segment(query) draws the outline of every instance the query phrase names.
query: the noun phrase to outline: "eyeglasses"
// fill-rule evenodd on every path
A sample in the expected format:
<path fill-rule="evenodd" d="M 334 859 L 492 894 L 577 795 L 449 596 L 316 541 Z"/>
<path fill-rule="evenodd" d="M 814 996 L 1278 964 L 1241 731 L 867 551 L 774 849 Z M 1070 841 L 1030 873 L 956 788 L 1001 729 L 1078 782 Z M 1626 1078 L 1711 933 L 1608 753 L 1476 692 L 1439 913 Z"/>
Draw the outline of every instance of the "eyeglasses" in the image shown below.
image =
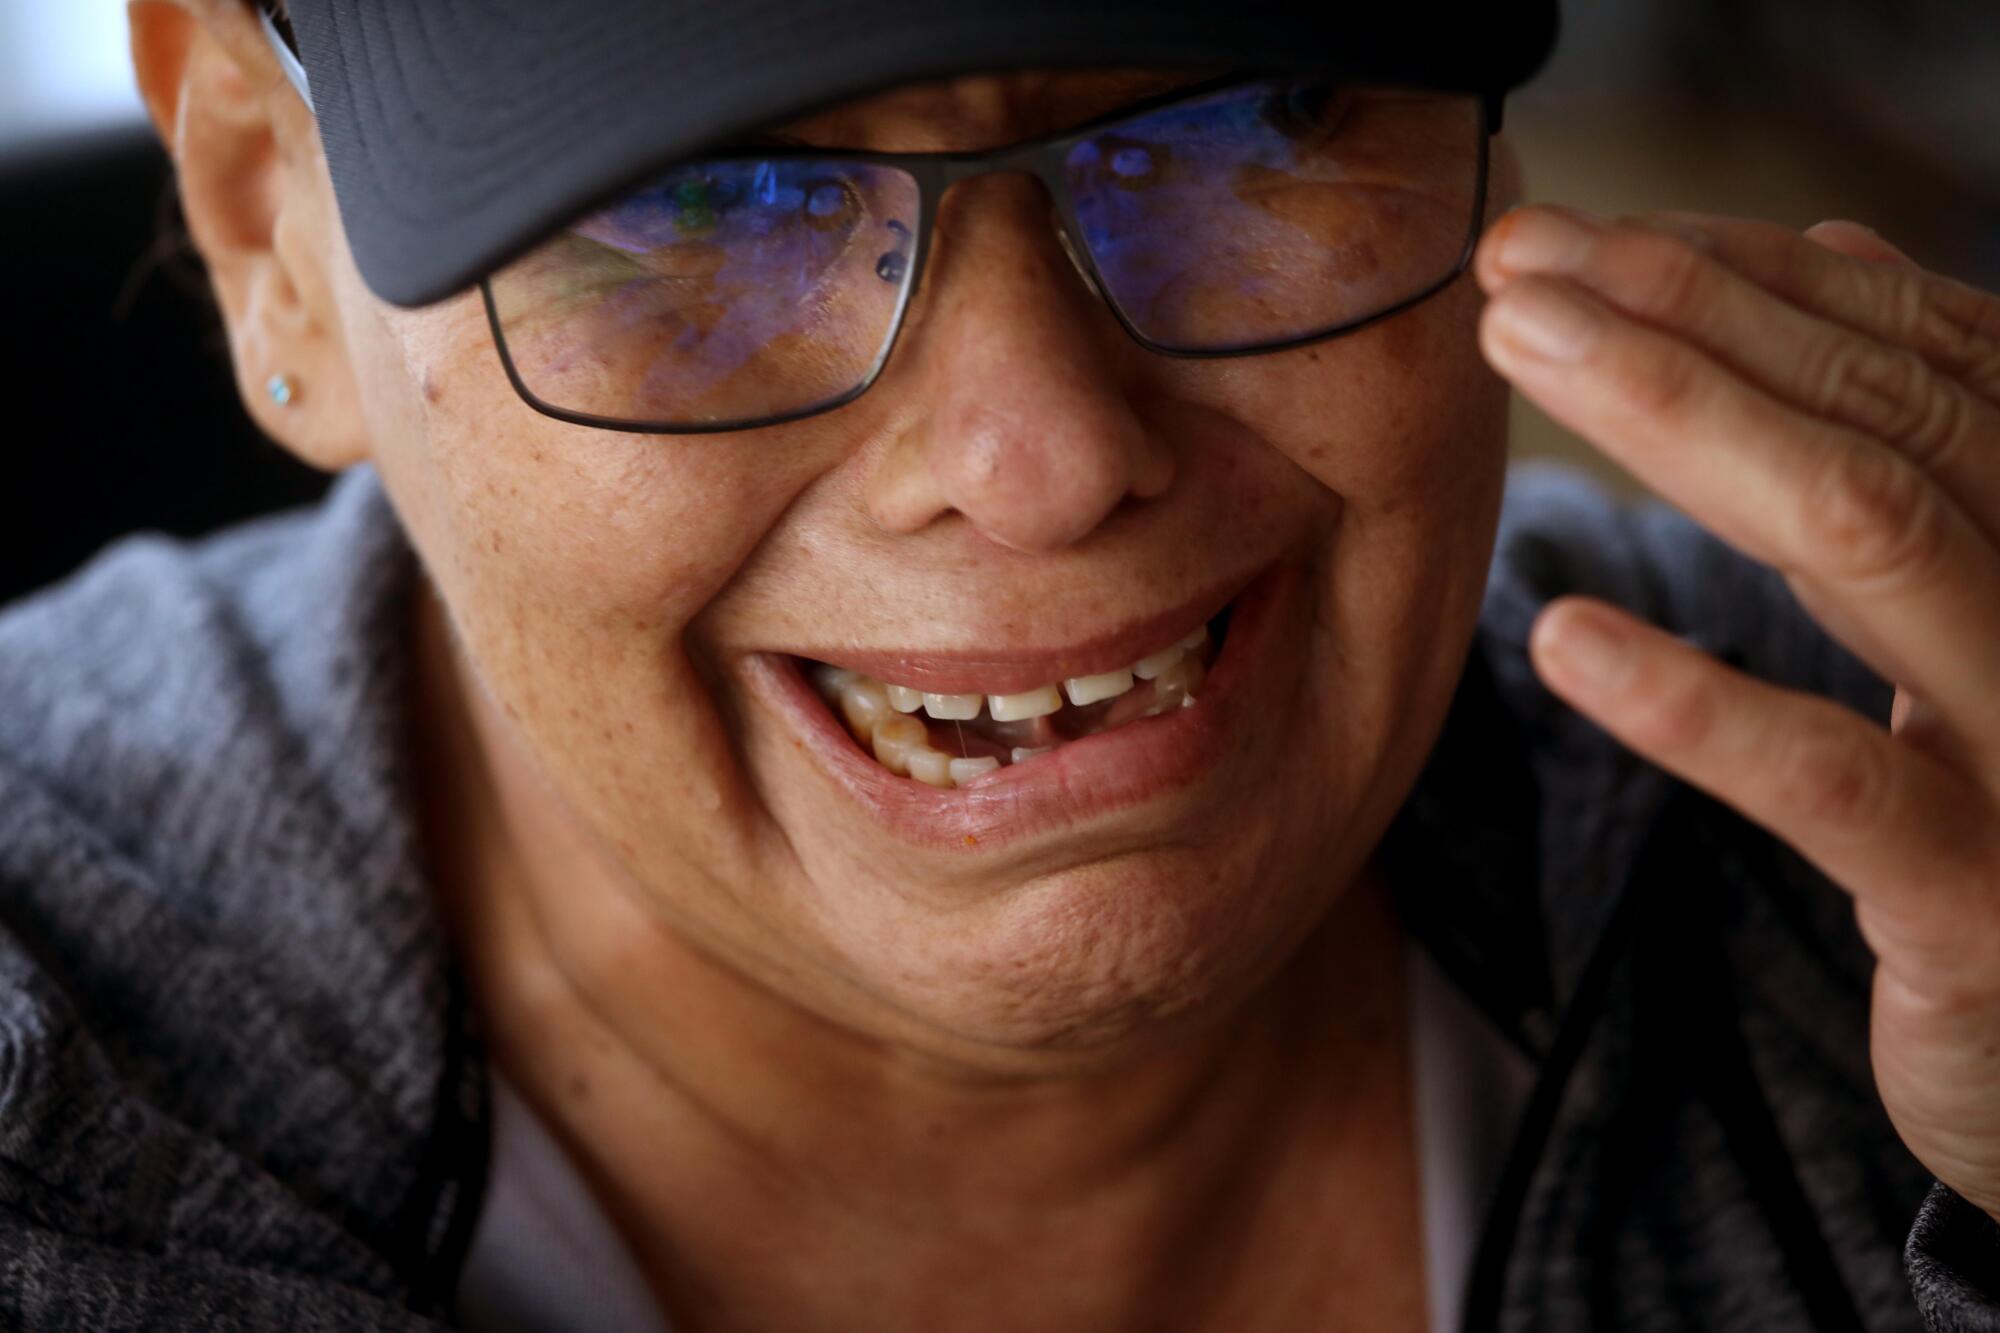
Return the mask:
<path fill-rule="evenodd" d="M 1467 269 L 1482 229 L 1497 98 L 1286 77 L 1224 79 L 1124 109 L 1083 128 L 980 154 L 898 154 L 764 147 L 690 160 L 571 226 L 482 281 L 484 303 L 507 376 L 530 407 L 557 419 L 611 430 L 665 434 L 734 432 L 787 423 L 848 405 L 872 387 L 888 364 L 923 273 L 941 200 L 950 186 L 988 173 L 1028 173 L 1053 199 L 1058 234 L 1076 267 L 1138 344 L 1167 357 L 1222 358 L 1280 351 L 1346 334 L 1409 308 L 1448 286 Z M 267 16 L 264 28 L 309 104 L 303 72 Z"/>
<path fill-rule="evenodd" d="M 940 200 L 950 185 L 988 173 L 1030 173 L 1048 189 L 1069 256 L 1135 341 L 1164 356 L 1218 358 L 1279 351 L 1351 332 L 1423 301 L 1464 273 L 1478 240 L 1486 199 L 1491 112 L 1481 97 L 1263 78 L 1207 85 L 1061 135 L 981 154 L 897 154 L 768 148 L 689 161 L 573 226 L 483 281 L 486 310 L 510 380 L 531 407 L 565 421 L 621 431 L 690 434 L 758 429 L 834 410 L 865 394 L 887 366 L 924 269 Z"/>

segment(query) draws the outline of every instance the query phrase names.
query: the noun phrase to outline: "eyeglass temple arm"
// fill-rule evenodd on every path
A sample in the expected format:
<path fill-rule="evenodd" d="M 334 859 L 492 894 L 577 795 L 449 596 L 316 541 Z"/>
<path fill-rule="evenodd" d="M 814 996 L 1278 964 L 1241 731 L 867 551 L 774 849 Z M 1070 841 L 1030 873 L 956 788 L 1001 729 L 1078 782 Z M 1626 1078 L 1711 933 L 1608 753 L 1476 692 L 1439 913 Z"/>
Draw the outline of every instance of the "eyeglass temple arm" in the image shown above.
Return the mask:
<path fill-rule="evenodd" d="M 314 106 L 306 72 L 297 54 L 278 27 L 270 10 L 266 5 L 260 3 L 256 6 L 261 27 L 286 77 L 304 101 L 309 111 Z"/>

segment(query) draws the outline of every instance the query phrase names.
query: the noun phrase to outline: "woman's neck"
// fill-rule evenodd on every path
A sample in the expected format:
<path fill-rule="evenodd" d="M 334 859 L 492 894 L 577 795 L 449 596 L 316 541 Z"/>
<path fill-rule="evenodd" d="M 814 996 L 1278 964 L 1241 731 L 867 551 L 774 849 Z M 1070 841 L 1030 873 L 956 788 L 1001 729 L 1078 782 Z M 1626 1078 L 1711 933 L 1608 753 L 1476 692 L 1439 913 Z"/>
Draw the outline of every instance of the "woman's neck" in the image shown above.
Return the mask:
<path fill-rule="evenodd" d="M 1419 1328 L 1422 1274 L 1399 931 L 1372 880 L 1349 891 L 1298 956 L 1245 1005 L 1144 1052 L 1113 1052 L 1045 1076 L 981 1074 L 864 1037 L 786 1000 L 681 938 L 624 885 L 489 730 L 455 664 L 440 616 L 421 616 L 416 707 L 425 838 L 436 884 L 494 1060 L 561 1140 L 632 1247 L 681 1333 L 724 1329 L 1298 1327 L 1325 1321 L 1337 1301 L 1343 1327 Z"/>

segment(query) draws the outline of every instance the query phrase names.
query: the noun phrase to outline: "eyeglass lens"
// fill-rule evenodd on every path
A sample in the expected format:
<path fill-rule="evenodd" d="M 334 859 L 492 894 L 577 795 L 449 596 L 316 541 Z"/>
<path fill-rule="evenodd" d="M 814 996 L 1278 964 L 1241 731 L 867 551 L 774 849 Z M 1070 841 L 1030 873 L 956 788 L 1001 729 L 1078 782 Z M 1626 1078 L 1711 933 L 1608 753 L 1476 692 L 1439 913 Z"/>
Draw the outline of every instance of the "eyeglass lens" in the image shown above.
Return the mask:
<path fill-rule="evenodd" d="M 1066 155 L 1065 175 L 1080 231 L 1107 293 L 1139 335 L 1158 346 L 1186 352 L 1225 352 L 1283 344 L 1390 309 L 1445 278 L 1456 268 L 1471 231 L 1479 181 L 1482 117 L 1477 99 L 1292 83 L 1240 89 L 1166 108 L 1079 140 Z"/>
<path fill-rule="evenodd" d="M 636 422 L 707 424 L 798 413 L 840 398 L 871 375 L 897 324 L 913 280 L 920 188 L 908 172 L 866 163 L 814 158 L 695 162 L 576 225 L 497 275 L 488 284 L 508 355 L 524 386 L 541 402 L 569 412 Z"/>
<path fill-rule="evenodd" d="M 914 172 L 880 162 L 813 155 L 692 161 L 567 230 L 491 277 L 486 286 L 503 352 L 529 398 L 561 413 L 664 429 L 725 427 L 805 414 L 842 401 L 873 379 L 892 344 L 913 289 L 924 192 Z M 1286 79 L 1255 82 L 1153 109 L 1058 144 L 1059 178 L 1074 229 L 1112 303 L 1138 336 L 1169 351 L 1230 352 L 1280 345 L 1367 318 L 1417 296 L 1454 273 L 1476 223 L 1483 126 L 1476 98 L 1339 87 Z"/>

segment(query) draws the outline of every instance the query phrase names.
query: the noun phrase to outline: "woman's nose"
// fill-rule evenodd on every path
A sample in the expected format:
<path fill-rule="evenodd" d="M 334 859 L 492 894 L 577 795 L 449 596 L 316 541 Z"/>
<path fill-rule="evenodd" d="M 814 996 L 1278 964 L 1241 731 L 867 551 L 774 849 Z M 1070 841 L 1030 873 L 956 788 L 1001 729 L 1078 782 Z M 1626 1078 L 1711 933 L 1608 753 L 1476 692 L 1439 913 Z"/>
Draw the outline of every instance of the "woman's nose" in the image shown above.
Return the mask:
<path fill-rule="evenodd" d="M 875 521 L 893 532 L 913 532 L 954 511 L 1000 545 L 1027 552 L 1056 550 L 1082 540 L 1128 499 L 1154 499 L 1170 488 L 1176 471 L 1173 452 L 1132 406 L 1143 357 L 1076 269 L 1048 220 L 1047 198 L 1031 178 L 996 177 L 963 184 L 948 200 L 959 212 L 940 219 L 940 244 L 925 277 L 928 310 L 906 331 L 903 351 L 911 358 L 895 389 L 919 397 L 908 428 L 884 454 L 870 482 L 869 503 Z"/>

